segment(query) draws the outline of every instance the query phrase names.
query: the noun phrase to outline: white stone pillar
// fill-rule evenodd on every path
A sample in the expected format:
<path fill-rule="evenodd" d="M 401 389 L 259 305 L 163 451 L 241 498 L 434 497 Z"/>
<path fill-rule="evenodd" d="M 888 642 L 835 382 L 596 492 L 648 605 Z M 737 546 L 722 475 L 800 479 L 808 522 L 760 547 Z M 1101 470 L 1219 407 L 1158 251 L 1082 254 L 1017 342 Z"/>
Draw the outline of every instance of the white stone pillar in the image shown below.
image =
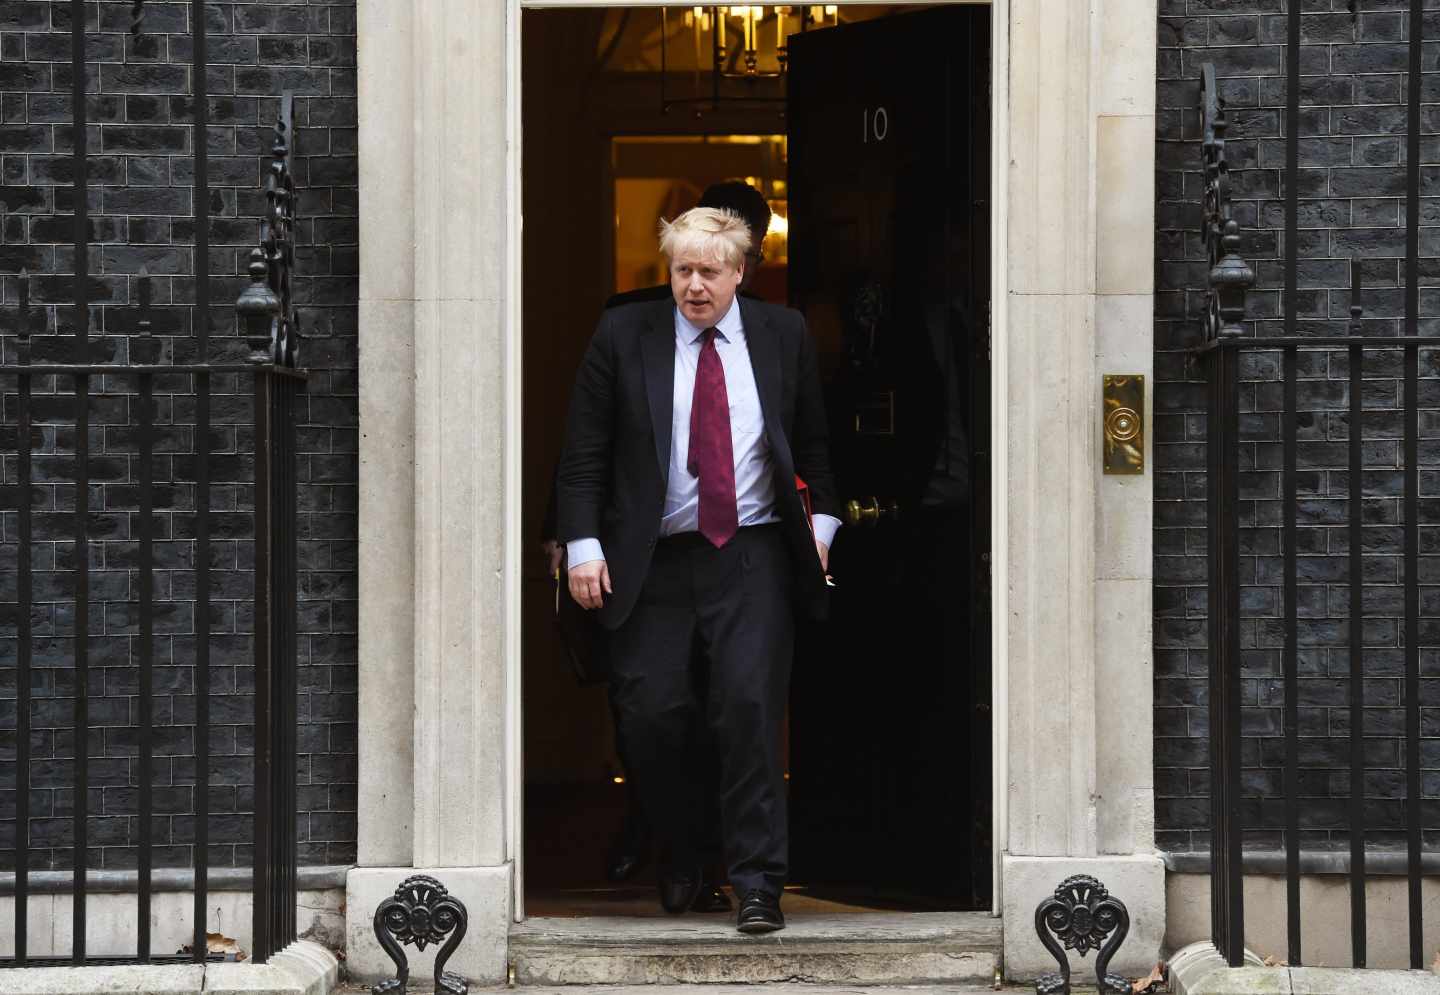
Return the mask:
<path fill-rule="evenodd" d="M 414 675 L 414 534 L 415 285 L 412 259 L 414 238 L 411 113 L 413 102 L 410 50 L 412 19 L 408 3 L 362 2 L 359 11 L 359 208 L 366 239 L 360 262 L 360 465 L 359 622 L 358 863 L 362 866 L 408 866 L 412 859 Z"/>
<path fill-rule="evenodd" d="M 415 806 L 414 859 L 417 867 L 500 865 L 504 860 L 504 655 L 504 566 L 505 332 L 502 313 L 506 252 L 505 6 L 497 0 L 418 0 L 415 4 L 415 283 L 416 287 Z"/>
<path fill-rule="evenodd" d="M 362 227 L 366 230 L 361 319 L 362 439 L 374 455 L 361 486 L 372 507 L 362 542 L 362 667 L 361 765 L 362 817 L 362 864 L 389 865 L 356 868 L 347 881 L 347 972 L 361 980 L 376 980 L 392 969 L 371 933 L 372 910 L 410 873 L 434 875 L 469 906 L 469 932 L 449 966 L 475 983 L 504 980 L 512 884 L 505 843 L 505 609 L 506 339 L 503 313 L 507 233 L 506 5 L 500 0 L 359 0 Z M 412 976 L 423 979 L 433 963 L 434 949 L 411 957 Z"/>
<path fill-rule="evenodd" d="M 1111 969 L 1135 975 L 1152 967 L 1164 936 L 1164 871 L 1153 849 L 1150 610 L 1152 477 L 1104 477 L 1100 469 L 1102 373 L 1142 373 L 1151 374 L 1152 324 L 1155 1 L 1148 0 L 1009 0 L 1008 228 L 1006 325 L 1007 405 L 1006 631 L 1007 807 L 1001 886 L 1007 974 L 1024 979 L 1056 967 L 1034 935 L 1033 910 L 1067 875 L 1085 873 L 1100 878 L 1132 911 L 1131 935 Z"/>
<path fill-rule="evenodd" d="M 1153 412 L 1155 188 L 1155 102 L 1156 4 L 1151 0 L 1106 0 L 1100 13 L 1098 75 L 1095 81 L 1096 149 L 1096 342 L 1100 374 L 1143 374 L 1146 378 L 1146 473 L 1142 476 L 1098 476 L 1096 548 L 1097 847 L 1101 854 L 1144 853 L 1154 847 L 1153 742 Z"/>

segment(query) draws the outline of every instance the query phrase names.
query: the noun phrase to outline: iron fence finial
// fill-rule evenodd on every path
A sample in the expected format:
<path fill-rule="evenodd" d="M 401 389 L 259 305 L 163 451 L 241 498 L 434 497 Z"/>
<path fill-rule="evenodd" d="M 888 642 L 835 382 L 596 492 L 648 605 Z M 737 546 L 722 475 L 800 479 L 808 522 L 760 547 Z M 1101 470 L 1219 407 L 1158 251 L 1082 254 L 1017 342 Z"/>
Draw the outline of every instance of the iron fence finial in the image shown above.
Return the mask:
<path fill-rule="evenodd" d="M 1204 189 L 1202 229 L 1207 249 L 1209 290 L 1205 323 L 1206 340 L 1235 337 L 1242 335 L 1247 291 L 1255 282 L 1255 271 L 1240 254 L 1241 239 L 1238 221 L 1233 218 L 1230 197 L 1229 166 L 1226 157 L 1226 136 L 1229 126 L 1224 99 L 1220 96 L 1214 66 L 1208 63 L 1202 67 L 1200 102 L 1202 133 L 1201 143 Z"/>
<path fill-rule="evenodd" d="M 251 250 L 249 263 L 247 268 L 251 281 L 236 301 L 235 308 L 251 351 L 251 361 L 257 363 L 275 363 L 278 316 L 281 312 L 281 301 L 269 284 L 269 270 L 264 251 L 258 247 Z"/>
<path fill-rule="evenodd" d="M 294 150 L 294 93 L 286 90 L 281 96 L 280 110 L 274 129 L 273 156 L 266 182 L 265 193 L 267 205 L 259 246 L 252 250 L 248 267 L 252 281 L 236 302 L 237 313 L 245 325 L 253 350 L 252 361 L 290 369 L 298 368 L 300 336 L 299 313 L 294 301 L 293 284 L 295 261 L 294 237 L 298 199 L 289 160 Z"/>

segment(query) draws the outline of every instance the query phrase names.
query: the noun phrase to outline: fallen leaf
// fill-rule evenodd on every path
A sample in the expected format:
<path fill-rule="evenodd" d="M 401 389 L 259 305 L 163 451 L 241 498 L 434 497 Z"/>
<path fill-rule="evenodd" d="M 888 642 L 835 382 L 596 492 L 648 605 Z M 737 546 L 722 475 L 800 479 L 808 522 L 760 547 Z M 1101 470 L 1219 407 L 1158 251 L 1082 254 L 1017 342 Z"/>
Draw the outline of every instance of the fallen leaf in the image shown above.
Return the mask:
<path fill-rule="evenodd" d="M 1165 981 L 1165 964 L 1161 961 L 1154 968 L 1150 974 L 1133 982 L 1132 991 L 1135 995 L 1141 995 L 1161 991 Z"/>
<path fill-rule="evenodd" d="M 237 953 L 242 952 L 236 940 L 226 936 L 222 933 L 206 933 L 207 947 L 209 953 Z"/>
<path fill-rule="evenodd" d="M 207 933 L 207 956 L 218 956 L 222 959 L 229 962 L 239 962 L 247 959 L 248 953 L 242 949 L 234 938 L 227 937 L 222 933 Z M 187 944 L 182 947 L 179 953 L 184 954 L 193 954 L 193 945 Z"/>
<path fill-rule="evenodd" d="M 1262 962 L 1263 966 L 1269 967 L 1282 966 L 1288 966 L 1287 962 L 1278 958 L 1273 955 L 1267 955 Z"/>
<path fill-rule="evenodd" d="M 1431 968 L 1433 972 L 1440 973 L 1440 951 L 1437 951 L 1436 956 Z"/>

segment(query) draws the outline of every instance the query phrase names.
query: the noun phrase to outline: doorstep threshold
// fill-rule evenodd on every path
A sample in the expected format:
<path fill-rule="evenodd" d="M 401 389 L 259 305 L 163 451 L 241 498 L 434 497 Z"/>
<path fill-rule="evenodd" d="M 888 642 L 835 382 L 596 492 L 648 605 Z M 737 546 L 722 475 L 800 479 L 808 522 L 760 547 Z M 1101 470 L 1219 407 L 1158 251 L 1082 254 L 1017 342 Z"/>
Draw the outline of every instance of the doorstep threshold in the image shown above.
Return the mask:
<path fill-rule="evenodd" d="M 754 937 L 737 933 L 731 916 L 619 917 L 534 918 L 511 927 L 509 949 L 517 983 L 524 985 L 571 985 L 768 984 L 788 982 L 874 986 L 979 983 L 993 983 L 1003 947 L 1001 921 L 983 912 L 798 914 L 787 917 L 787 929 Z"/>
<path fill-rule="evenodd" d="M 788 915 L 786 930 L 746 937 L 736 932 L 733 915 L 536 917 L 511 925 L 510 936 L 514 942 L 631 944 L 640 943 L 739 943 L 743 945 L 803 942 L 818 944 L 843 943 L 963 942 L 976 945 L 976 949 L 1000 949 L 1002 945 L 1001 920 L 985 912 L 899 912 L 815 913 Z"/>

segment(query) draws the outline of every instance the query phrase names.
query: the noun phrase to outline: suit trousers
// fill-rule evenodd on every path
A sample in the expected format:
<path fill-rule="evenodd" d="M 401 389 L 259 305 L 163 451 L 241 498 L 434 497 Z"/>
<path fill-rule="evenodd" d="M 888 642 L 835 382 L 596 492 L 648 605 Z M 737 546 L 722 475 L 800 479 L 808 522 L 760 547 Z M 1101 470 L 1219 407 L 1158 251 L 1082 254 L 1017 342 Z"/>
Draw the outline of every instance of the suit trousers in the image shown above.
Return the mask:
<path fill-rule="evenodd" d="M 734 538 L 718 550 L 696 532 L 659 540 L 633 612 L 612 635 L 612 690 L 633 775 L 650 820 L 678 868 L 700 863 L 705 855 L 705 787 L 714 783 L 694 764 L 707 730 L 718 757 L 723 849 L 730 882 L 740 896 L 755 889 L 779 896 L 788 873 L 788 824 L 781 737 L 794 648 L 794 567 L 778 524 L 742 527 Z"/>

